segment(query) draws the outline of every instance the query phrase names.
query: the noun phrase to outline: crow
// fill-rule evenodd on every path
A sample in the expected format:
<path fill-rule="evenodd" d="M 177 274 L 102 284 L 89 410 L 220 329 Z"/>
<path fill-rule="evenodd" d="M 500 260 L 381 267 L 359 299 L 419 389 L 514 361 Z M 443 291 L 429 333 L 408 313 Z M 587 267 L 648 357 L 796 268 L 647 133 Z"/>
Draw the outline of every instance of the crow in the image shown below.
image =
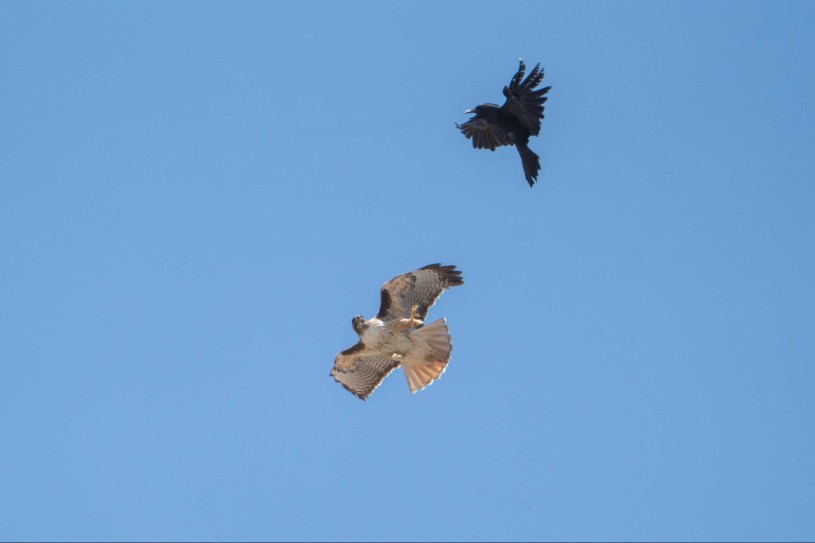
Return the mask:
<path fill-rule="evenodd" d="M 543 80 L 544 72 L 538 63 L 524 81 L 526 66 L 521 58 L 517 73 L 513 76 L 508 86 L 504 86 L 503 91 L 506 101 L 502 106 L 488 103 L 479 105 L 464 113 L 476 115 L 461 125 L 456 122 L 456 126 L 472 143 L 474 148 L 495 150 L 498 146 L 515 145 L 521 157 L 525 177 L 531 188 L 536 183 L 540 166 L 539 156 L 528 147 L 529 136 L 539 136 L 541 120 L 544 116 L 544 106 L 550 86 L 538 90 L 534 89 Z"/>

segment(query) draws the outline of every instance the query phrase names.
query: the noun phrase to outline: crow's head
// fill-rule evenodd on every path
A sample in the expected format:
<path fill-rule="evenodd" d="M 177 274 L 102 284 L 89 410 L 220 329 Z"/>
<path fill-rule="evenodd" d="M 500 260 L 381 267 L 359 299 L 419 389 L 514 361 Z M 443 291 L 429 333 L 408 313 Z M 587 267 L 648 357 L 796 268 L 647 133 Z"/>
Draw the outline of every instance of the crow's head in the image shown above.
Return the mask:
<path fill-rule="evenodd" d="M 485 103 L 477 106 L 464 112 L 464 114 L 473 114 L 477 117 L 485 117 L 489 118 L 491 116 L 496 112 L 501 109 L 498 105 L 489 103 Z"/>

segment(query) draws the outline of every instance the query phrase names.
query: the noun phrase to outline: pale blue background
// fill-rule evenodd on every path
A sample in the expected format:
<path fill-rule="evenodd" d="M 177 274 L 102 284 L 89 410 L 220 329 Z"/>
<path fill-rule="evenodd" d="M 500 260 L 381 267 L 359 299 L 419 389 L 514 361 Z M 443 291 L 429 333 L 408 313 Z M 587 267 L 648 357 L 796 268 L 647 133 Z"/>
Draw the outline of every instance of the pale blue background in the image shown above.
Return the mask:
<path fill-rule="evenodd" d="M 815 4 L 811 2 L 553 3 L 491 2 L 310 3 L 1 2 L 0 24 L 0 539 L 635 539 L 814 539 L 815 529 Z M 380 285 L 395 275 L 435 261 L 459 265 L 467 283 L 443 295 L 430 317 L 448 317 L 456 346 L 449 371 L 428 390 L 412 397 L 400 369 L 364 404 L 328 377 L 335 353 L 355 343 L 350 317 L 377 312 Z M 540 184 L 528 188 L 515 150 L 475 151 L 454 127 L 465 108 L 498 101 L 520 58 L 544 64 L 551 91 L 541 135 L 530 146 L 543 157 Z"/>

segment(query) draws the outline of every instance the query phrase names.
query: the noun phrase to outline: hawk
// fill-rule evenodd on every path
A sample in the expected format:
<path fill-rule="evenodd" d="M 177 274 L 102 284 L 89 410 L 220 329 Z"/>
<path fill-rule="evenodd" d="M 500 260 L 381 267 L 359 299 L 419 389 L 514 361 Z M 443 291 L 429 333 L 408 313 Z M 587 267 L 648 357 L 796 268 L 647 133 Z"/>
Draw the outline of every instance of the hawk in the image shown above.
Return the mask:
<path fill-rule="evenodd" d="M 445 370 L 450 358 L 452 349 L 451 340 L 445 317 L 424 325 L 428 312 L 445 289 L 463 284 L 462 274 L 451 265 L 444 266 L 437 263 L 398 276 L 385 283 L 381 290 L 381 302 L 379 311 L 374 318 L 366 320 L 359 314 L 352 319 L 352 326 L 360 338 L 358 344 L 338 354 L 330 374 L 349 391 L 365 401 L 386 377 L 399 366 L 403 367 L 411 392 L 423 389 L 438 379 Z"/>
<path fill-rule="evenodd" d="M 494 151 L 497 147 L 514 145 L 520 154 L 526 180 L 531 188 L 537 180 L 540 165 L 539 156 L 528 147 L 529 136 L 539 136 L 541 121 L 544 116 L 544 104 L 548 98 L 544 96 L 552 87 L 534 89 L 543 80 L 544 72 L 538 63 L 524 81 L 526 64 L 520 59 L 519 68 L 508 86 L 504 86 L 503 91 L 506 101 L 502 106 L 486 103 L 466 111 L 465 114 L 476 114 L 471 119 L 461 125 L 456 123 L 456 127 L 472 142 L 474 148 Z"/>

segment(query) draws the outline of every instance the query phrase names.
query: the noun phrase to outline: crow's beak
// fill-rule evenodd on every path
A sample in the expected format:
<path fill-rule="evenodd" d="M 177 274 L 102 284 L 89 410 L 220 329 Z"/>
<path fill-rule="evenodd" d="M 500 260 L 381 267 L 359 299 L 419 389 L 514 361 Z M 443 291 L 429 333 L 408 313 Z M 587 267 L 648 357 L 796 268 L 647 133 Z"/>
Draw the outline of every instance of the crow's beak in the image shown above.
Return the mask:
<path fill-rule="evenodd" d="M 474 114 L 476 113 L 475 110 L 471 109 L 467 109 L 463 114 Z"/>

